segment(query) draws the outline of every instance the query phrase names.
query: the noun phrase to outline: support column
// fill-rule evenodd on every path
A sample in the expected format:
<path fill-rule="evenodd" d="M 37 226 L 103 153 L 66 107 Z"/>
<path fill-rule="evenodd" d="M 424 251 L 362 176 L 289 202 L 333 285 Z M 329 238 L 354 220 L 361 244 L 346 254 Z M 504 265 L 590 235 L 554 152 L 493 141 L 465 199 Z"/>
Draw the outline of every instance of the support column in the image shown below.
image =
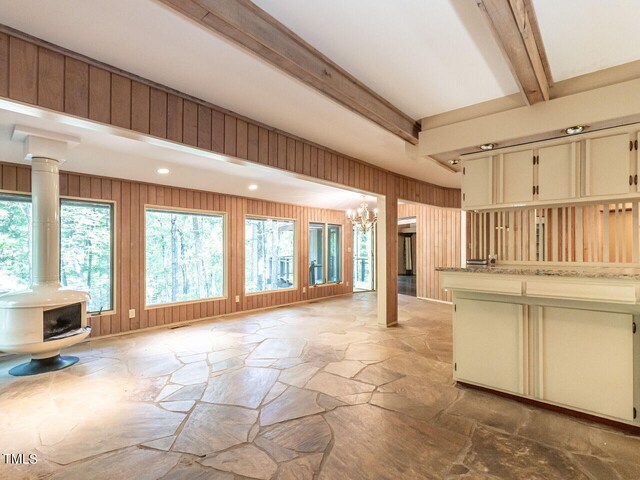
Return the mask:
<path fill-rule="evenodd" d="M 398 257 L 397 251 L 398 241 L 397 226 L 398 222 L 397 201 L 393 179 L 388 184 L 387 196 L 379 196 L 377 200 L 378 215 L 377 230 L 377 244 L 376 248 L 377 260 L 377 287 L 378 325 L 386 327 L 397 325 L 398 321 L 398 293 L 397 289 Z"/>

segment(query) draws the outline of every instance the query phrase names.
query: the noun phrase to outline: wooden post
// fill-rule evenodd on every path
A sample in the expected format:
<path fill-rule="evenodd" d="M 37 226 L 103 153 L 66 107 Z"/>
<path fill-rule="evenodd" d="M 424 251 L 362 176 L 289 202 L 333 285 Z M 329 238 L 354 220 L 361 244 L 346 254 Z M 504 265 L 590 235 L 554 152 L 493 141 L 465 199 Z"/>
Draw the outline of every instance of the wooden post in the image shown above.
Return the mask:
<path fill-rule="evenodd" d="M 397 245 L 398 239 L 397 229 L 398 221 L 398 204 L 393 179 L 388 183 L 387 196 L 378 196 L 377 203 L 378 212 L 377 235 L 377 263 L 378 267 L 377 276 L 378 325 L 386 327 L 397 325 L 398 321 L 398 292 L 397 285 L 398 263 Z"/>

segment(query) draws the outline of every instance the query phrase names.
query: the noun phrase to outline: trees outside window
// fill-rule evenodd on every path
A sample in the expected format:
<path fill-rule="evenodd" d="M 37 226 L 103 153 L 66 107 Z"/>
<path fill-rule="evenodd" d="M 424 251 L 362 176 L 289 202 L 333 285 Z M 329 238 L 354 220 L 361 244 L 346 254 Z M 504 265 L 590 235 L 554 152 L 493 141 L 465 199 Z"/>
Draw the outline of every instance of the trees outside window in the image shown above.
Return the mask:
<path fill-rule="evenodd" d="M 146 303 L 150 306 L 223 297 L 224 293 L 224 215 L 193 212 L 187 212 L 150 208 L 146 212 L 145 224 L 146 228 Z"/>
<path fill-rule="evenodd" d="M 292 288 L 295 284 L 295 222 L 291 220 L 284 220 L 248 217 L 245 221 L 245 293 L 253 293 Z"/>
<path fill-rule="evenodd" d="M 107 311 L 113 309 L 113 207 L 108 203 L 62 199 L 60 214 L 60 269 L 62 286 L 89 292 L 91 298 L 86 306 L 89 312 Z M 24 195 L 0 195 L 0 292 L 16 291 L 30 287 L 32 275 L 32 250 L 31 197 Z"/>
<path fill-rule="evenodd" d="M 324 252 L 324 245 L 325 225 L 317 223 L 309 223 L 309 285 L 319 285 L 325 283 L 324 273 L 325 269 Z"/>
<path fill-rule="evenodd" d="M 31 201 L 29 196 L 7 195 L 0 194 L 0 293 L 15 291 L 27 288 L 30 284 L 32 275 L 31 250 L 32 223 L 31 218 Z"/>
<path fill-rule="evenodd" d="M 60 224 L 61 260 L 61 283 L 63 287 L 68 287 L 79 290 L 88 291 L 91 297 L 87 304 L 88 312 L 108 311 L 113 308 L 112 292 L 113 260 L 112 205 L 107 203 L 79 201 L 63 199 L 61 203 Z"/>
<path fill-rule="evenodd" d="M 328 253 L 327 281 L 330 283 L 336 283 L 342 281 L 342 246 L 341 231 L 342 229 L 340 225 L 329 225 L 327 237 L 328 247 L 327 249 Z"/>

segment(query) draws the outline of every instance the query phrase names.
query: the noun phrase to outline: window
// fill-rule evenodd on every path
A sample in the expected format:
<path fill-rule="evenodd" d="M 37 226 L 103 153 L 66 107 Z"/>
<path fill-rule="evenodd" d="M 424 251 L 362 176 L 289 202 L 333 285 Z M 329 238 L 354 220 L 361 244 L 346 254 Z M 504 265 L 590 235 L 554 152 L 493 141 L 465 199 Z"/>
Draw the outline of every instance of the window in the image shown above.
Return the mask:
<path fill-rule="evenodd" d="M 295 284 L 294 276 L 295 270 L 295 222 L 291 220 L 282 220 L 255 218 L 246 218 L 245 223 L 245 293 L 252 293 L 292 288 Z"/>
<path fill-rule="evenodd" d="M 151 306 L 215 298 L 224 296 L 224 216 L 219 214 L 173 211 L 151 208 L 146 210 L 146 303 Z"/>
<path fill-rule="evenodd" d="M 61 284 L 66 287 L 87 291 L 92 295 L 87 305 L 88 312 L 107 311 L 113 308 L 113 290 L 112 285 L 113 273 L 112 204 L 62 199 L 61 203 L 60 224 L 61 268 Z M 31 284 L 32 270 L 31 245 L 32 241 L 31 220 L 31 198 L 25 195 L 0 195 L 0 292 L 8 292 L 26 288 Z"/>
<path fill-rule="evenodd" d="M 62 199 L 61 204 L 60 220 L 61 262 L 61 282 L 62 286 L 84 291 L 88 291 L 91 297 L 87 304 L 87 311 L 91 312 L 108 311 L 113 308 L 112 291 L 113 263 L 112 239 L 113 209 L 111 204 L 86 201 L 81 201 Z"/>
<path fill-rule="evenodd" d="M 309 223 L 309 286 L 315 286 L 327 283 L 339 283 L 342 279 L 342 227 L 339 225 L 316 223 Z"/>
<path fill-rule="evenodd" d="M 0 194 L 0 293 L 19 290 L 29 287 L 31 280 L 31 201 L 29 196 L 7 195 Z"/>
<path fill-rule="evenodd" d="M 317 285 L 325 283 L 324 274 L 324 240 L 325 224 L 311 223 L 309 225 L 309 285 Z"/>
<path fill-rule="evenodd" d="M 328 258 L 327 279 L 329 283 L 336 283 L 342 281 L 342 255 L 341 226 L 337 225 L 328 225 Z"/>

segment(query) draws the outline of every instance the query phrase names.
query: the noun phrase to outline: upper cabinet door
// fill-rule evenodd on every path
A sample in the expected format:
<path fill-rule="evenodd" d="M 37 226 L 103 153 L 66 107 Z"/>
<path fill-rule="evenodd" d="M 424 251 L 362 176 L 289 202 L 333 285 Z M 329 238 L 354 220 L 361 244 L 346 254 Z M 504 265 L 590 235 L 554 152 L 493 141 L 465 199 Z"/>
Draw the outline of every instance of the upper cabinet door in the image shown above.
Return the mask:
<path fill-rule="evenodd" d="M 533 150 L 529 149 L 523 151 L 501 154 L 501 177 L 499 193 L 500 203 L 510 204 L 528 202 L 533 200 L 534 175 L 533 156 Z"/>
<path fill-rule="evenodd" d="M 585 140 L 585 177 L 584 193 L 588 196 L 598 196 L 627 194 L 632 190 L 633 178 L 631 164 L 633 145 L 630 134 L 624 133 L 615 135 L 593 138 Z"/>
<path fill-rule="evenodd" d="M 576 197 L 576 175 L 577 145 L 574 141 L 574 143 L 538 148 L 538 177 L 537 188 L 538 200 L 544 201 L 568 199 Z"/>
<path fill-rule="evenodd" d="M 493 158 L 489 156 L 470 160 L 465 160 L 463 164 L 462 191 L 463 195 L 462 202 L 462 206 L 464 210 L 476 207 L 482 207 L 491 206 L 493 199 Z"/>

